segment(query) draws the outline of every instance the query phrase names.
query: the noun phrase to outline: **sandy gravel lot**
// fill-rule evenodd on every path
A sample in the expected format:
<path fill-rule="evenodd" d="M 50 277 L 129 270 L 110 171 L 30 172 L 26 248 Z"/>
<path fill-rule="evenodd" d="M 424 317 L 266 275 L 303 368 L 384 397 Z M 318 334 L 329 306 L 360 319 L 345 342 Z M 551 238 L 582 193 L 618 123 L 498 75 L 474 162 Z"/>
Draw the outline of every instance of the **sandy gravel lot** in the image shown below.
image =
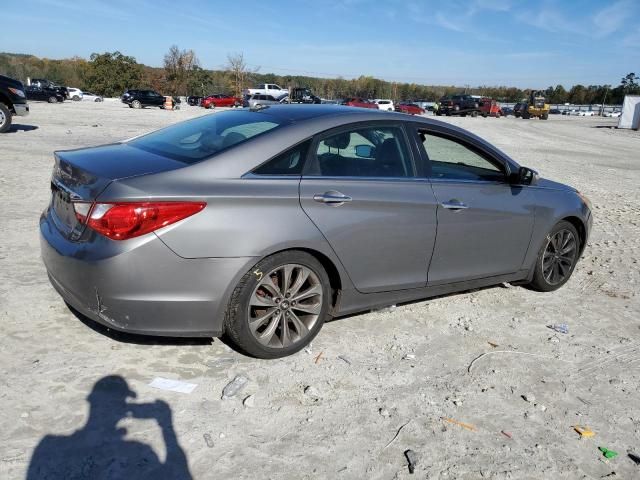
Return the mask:
<path fill-rule="evenodd" d="M 593 200 L 595 217 L 594 230 L 583 258 L 569 284 L 555 293 L 543 294 L 508 286 L 480 290 L 328 322 L 309 350 L 279 361 L 259 361 L 237 354 L 219 340 L 155 339 L 113 334 L 79 321 L 50 286 L 39 256 L 38 218 L 48 201 L 53 150 L 108 143 L 206 112 L 192 106 L 173 113 L 156 109 L 132 110 L 116 101 L 101 104 L 68 102 L 59 106 L 33 102 L 31 116 L 17 119 L 13 132 L 0 136 L 0 323 L 2 330 L 0 393 L 0 479 L 24 479 L 35 448 L 45 435 L 72 435 L 66 439 L 49 437 L 39 452 L 84 457 L 65 478 L 93 478 L 92 466 L 109 464 L 109 472 L 117 472 L 121 458 L 135 456 L 139 463 L 169 460 L 177 466 L 184 451 L 191 476 L 198 479 L 402 479 L 406 478 L 495 479 L 598 479 L 616 472 L 613 478 L 640 479 L 640 469 L 627 454 L 640 451 L 640 133 L 607 128 L 617 120 L 553 116 L 548 120 L 460 118 L 448 120 L 487 138 L 523 164 L 539 170 L 542 175 L 577 187 Z M 109 375 L 120 375 L 137 395 L 135 408 L 93 389 L 95 383 Z M 192 394 L 167 392 L 148 385 L 156 376 L 198 384 Z M 240 373 L 250 381 L 238 397 L 221 400 L 222 387 Z M 404 452 L 411 448 L 419 458 L 414 476 L 409 474 Z M 577 424 L 589 427 L 596 436 L 582 439 L 571 427 Z M 545 325 L 568 322 L 569 334 L 554 333 Z M 607 460 L 597 448 L 603 446 L 620 454 Z M 154 478 L 190 478 L 176 470 Z M 470 362 L 484 352 L 495 352 L 480 359 L 468 372 Z M 469 425 L 447 422 L 443 417 Z"/>

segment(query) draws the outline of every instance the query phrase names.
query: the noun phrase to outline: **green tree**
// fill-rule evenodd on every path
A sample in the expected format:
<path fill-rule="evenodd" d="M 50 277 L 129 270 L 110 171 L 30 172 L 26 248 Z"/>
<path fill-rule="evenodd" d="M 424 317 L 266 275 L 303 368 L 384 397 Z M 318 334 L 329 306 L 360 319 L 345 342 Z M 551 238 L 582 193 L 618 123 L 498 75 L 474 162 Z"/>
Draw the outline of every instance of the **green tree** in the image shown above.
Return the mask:
<path fill-rule="evenodd" d="M 102 54 L 94 53 L 91 56 L 86 68 L 85 83 L 89 90 L 105 96 L 117 96 L 123 93 L 126 89 L 139 87 L 142 79 L 142 66 L 136 62 L 134 57 L 124 55 L 118 51 L 114 52 L 106 52 Z"/>

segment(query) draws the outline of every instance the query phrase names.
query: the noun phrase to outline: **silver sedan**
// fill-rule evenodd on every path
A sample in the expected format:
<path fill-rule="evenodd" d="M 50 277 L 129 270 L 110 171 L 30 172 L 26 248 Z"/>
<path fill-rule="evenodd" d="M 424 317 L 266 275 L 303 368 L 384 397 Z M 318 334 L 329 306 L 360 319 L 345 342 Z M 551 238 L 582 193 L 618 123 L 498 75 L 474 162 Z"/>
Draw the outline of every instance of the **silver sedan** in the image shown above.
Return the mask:
<path fill-rule="evenodd" d="M 326 105 L 290 105 L 238 110 L 206 115 L 125 142 L 92 148 L 56 152 L 51 185 L 51 202 L 40 218 L 42 256 L 52 284 L 68 304 L 84 315 L 111 328 L 134 333 L 174 336 L 227 336 L 243 352 L 263 359 L 290 355 L 310 343 L 327 319 L 378 307 L 507 282 L 521 284 L 540 291 L 553 291 L 568 281 L 585 246 L 593 222 L 589 202 L 573 188 L 544 179 L 472 133 L 439 121 L 395 113 Z"/>

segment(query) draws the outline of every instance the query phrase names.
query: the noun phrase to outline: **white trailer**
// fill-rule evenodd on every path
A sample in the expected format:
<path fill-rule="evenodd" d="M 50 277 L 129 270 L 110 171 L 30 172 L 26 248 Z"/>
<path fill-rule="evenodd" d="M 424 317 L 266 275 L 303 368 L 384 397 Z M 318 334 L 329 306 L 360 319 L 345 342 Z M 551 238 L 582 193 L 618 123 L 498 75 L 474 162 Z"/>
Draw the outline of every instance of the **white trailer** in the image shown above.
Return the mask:
<path fill-rule="evenodd" d="M 626 95 L 623 102 L 622 111 L 618 123 L 618 128 L 633 129 L 638 130 L 640 127 L 640 95 Z"/>

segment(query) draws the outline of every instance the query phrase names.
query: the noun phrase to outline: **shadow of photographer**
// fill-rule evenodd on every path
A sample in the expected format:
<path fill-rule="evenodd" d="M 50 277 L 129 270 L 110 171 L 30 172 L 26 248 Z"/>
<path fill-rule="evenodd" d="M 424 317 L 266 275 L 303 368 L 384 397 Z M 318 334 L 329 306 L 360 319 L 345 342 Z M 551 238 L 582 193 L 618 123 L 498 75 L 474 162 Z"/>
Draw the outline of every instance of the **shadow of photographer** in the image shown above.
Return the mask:
<path fill-rule="evenodd" d="M 39 443 L 33 453 L 27 473 L 27 480 L 70 479 L 78 480 L 121 479 L 191 479 L 186 456 L 178 442 L 173 426 L 170 406 L 164 401 L 158 400 L 152 403 L 137 404 L 129 402 L 128 398 L 136 398 L 136 393 L 130 389 L 125 379 L 117 375 L 110 375 L 97 381 L 88 397 L 90 410 L 87 422 L 83 427 L 70 435 L 47 435 Z M 166 458 L 163 464 L 150 445 L 125 438 L 127 430 L 117 425 L 123 418 L 155 419 L 161 430 L 166 448 Z"/>

